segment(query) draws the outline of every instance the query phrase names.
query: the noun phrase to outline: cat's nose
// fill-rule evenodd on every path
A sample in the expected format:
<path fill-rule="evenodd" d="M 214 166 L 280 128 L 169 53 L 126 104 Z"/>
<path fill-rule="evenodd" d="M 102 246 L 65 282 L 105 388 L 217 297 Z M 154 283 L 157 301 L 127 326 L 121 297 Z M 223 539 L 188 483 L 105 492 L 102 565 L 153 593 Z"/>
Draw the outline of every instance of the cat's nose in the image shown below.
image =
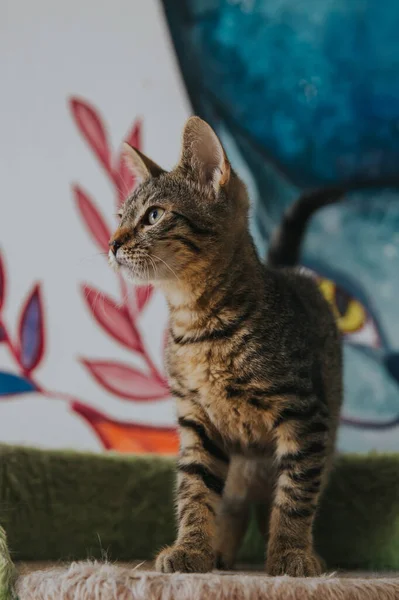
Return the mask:
<path fill-rule="evenodd" d="M 109 246 L 112 253 L 116 256 L 118 249 L 122 247 L 128 240 L 130 235 L 130 230 L 127 228 L 123 228 L 119 227 L 111 238 L 109 242 Z"/>
<path fill-rule="evenodd" d="M 113 254 L 116 255 L 117 251 L 122 245 L 121 241 L 119 241 L 116 239 L 112 240 L 109 243 L 110 248 Z"/>

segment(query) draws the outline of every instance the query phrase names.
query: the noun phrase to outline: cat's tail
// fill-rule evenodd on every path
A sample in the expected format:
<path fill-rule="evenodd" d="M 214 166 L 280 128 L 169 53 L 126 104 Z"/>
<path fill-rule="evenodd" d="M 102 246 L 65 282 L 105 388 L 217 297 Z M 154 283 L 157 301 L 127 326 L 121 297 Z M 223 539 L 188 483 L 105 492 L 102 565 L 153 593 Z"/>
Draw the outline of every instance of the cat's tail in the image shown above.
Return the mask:
<path fill-rule="evenodd" d="M 280 225 L 275 232 L 272 237 L 267 256 L 267 264 L 272 267 L 287 267 L 296 266 L 299 261 L 302 242 L 309 222 L 314 213 L 321 208 L 339 202 L 344 195 L 344 190 L 340 188 L 328 188 L 309 192 L 302 194 L 299 198 L 286 212 Z"/>

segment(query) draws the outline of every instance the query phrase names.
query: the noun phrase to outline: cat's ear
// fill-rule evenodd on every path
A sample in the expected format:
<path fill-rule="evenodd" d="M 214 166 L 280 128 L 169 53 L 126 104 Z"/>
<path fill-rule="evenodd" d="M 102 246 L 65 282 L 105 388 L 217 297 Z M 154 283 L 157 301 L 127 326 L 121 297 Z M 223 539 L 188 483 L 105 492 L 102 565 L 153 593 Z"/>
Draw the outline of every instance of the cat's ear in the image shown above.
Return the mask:
<path fill-rule="evenodd" d="M 227 158 L 221 143 L 212 128 L 205 121 L 195 116 L 188 119 L 185 125 L 183 133 L 180 166 L 190 171 L 204 184 L 211 184 L 217 193 L 220 187 L 228 184 L 230 177 L 230 165 Z"/>
<path fill-rule="evenodd" d="M 138 183 L 142 183 L 152 177 L 156 177 L 165 172 L 164 170 L 138 150 L 134 148 L 125 142 L 122 151 L 125 163 L 136 179 Z"/>

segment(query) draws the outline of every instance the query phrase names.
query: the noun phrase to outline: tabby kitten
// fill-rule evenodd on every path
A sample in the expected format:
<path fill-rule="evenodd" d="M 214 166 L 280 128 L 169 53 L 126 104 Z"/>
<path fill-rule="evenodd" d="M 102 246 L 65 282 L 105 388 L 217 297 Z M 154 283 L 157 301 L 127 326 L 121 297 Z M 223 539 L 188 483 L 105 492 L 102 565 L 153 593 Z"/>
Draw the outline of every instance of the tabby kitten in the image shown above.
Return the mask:
<path fill-rule="evenodd" d="M 306 197 L 294 206 L 272 246 L 270 267 L 261 264 L 248 230 L 248 198 L 244 185 L 231 168 L 220 142 L 211 128 L 199 118 L 191 117 L 185 125 L 180 163 L 168 174 L 137 150 L 126 147 L 126 160 L 141 184 L 124 203 L 119 227 L 110 241 L 110 263 L 135 281 L 160 284 L 170 309 L 170 328 L 167 355 L 167 368 L 172 394 L 176 397 L 180 440 L 177 482 L 178 535 L 175 544 L 161 551 L 155 564 L 162 572 L 206 572 L 217 566 L 230 568 L 246 527 L 249 502 L 262 499 L 269 515 L 266 571 L 272 575 L 312 576 L 320 574 L 323 566 L 313 547 L 312 526 L 319 499 L 329 471 L 341 400 L 341 352 L 339 336 L 331 310 L 312 280 L 296 271 L 274 268 L 285 264 L 284 251 L 290 264 L 296 261 L 301 236 L 293 225 L 297 222 L 302 233 L 309 217 L 319 204 L 327 204 L 333 199 Z"/>

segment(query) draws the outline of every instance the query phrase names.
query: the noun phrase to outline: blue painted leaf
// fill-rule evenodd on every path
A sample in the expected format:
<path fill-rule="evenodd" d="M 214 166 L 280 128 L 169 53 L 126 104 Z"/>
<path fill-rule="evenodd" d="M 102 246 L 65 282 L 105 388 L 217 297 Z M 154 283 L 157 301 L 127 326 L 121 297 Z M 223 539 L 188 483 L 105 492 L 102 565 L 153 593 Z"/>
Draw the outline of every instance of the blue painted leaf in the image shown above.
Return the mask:
<path fill-rule="evenodd" d="M 5 396 L 22 394 L 36 391 L 36 387 L 28 380 L 22 377 L 14 375 L 14 374 L 2 371 L 0 371 L 0 397 Z"/>
<path fill-rule="evenodd" d="M 20 355 L 19 359 L 21 365 L 25 371 L 30 372 L 39 364 L 44 352 L 44 331 L 43 312 L 39 286 L 36 285 L 29 297 L 22 312 L 19 325 Z"/>

